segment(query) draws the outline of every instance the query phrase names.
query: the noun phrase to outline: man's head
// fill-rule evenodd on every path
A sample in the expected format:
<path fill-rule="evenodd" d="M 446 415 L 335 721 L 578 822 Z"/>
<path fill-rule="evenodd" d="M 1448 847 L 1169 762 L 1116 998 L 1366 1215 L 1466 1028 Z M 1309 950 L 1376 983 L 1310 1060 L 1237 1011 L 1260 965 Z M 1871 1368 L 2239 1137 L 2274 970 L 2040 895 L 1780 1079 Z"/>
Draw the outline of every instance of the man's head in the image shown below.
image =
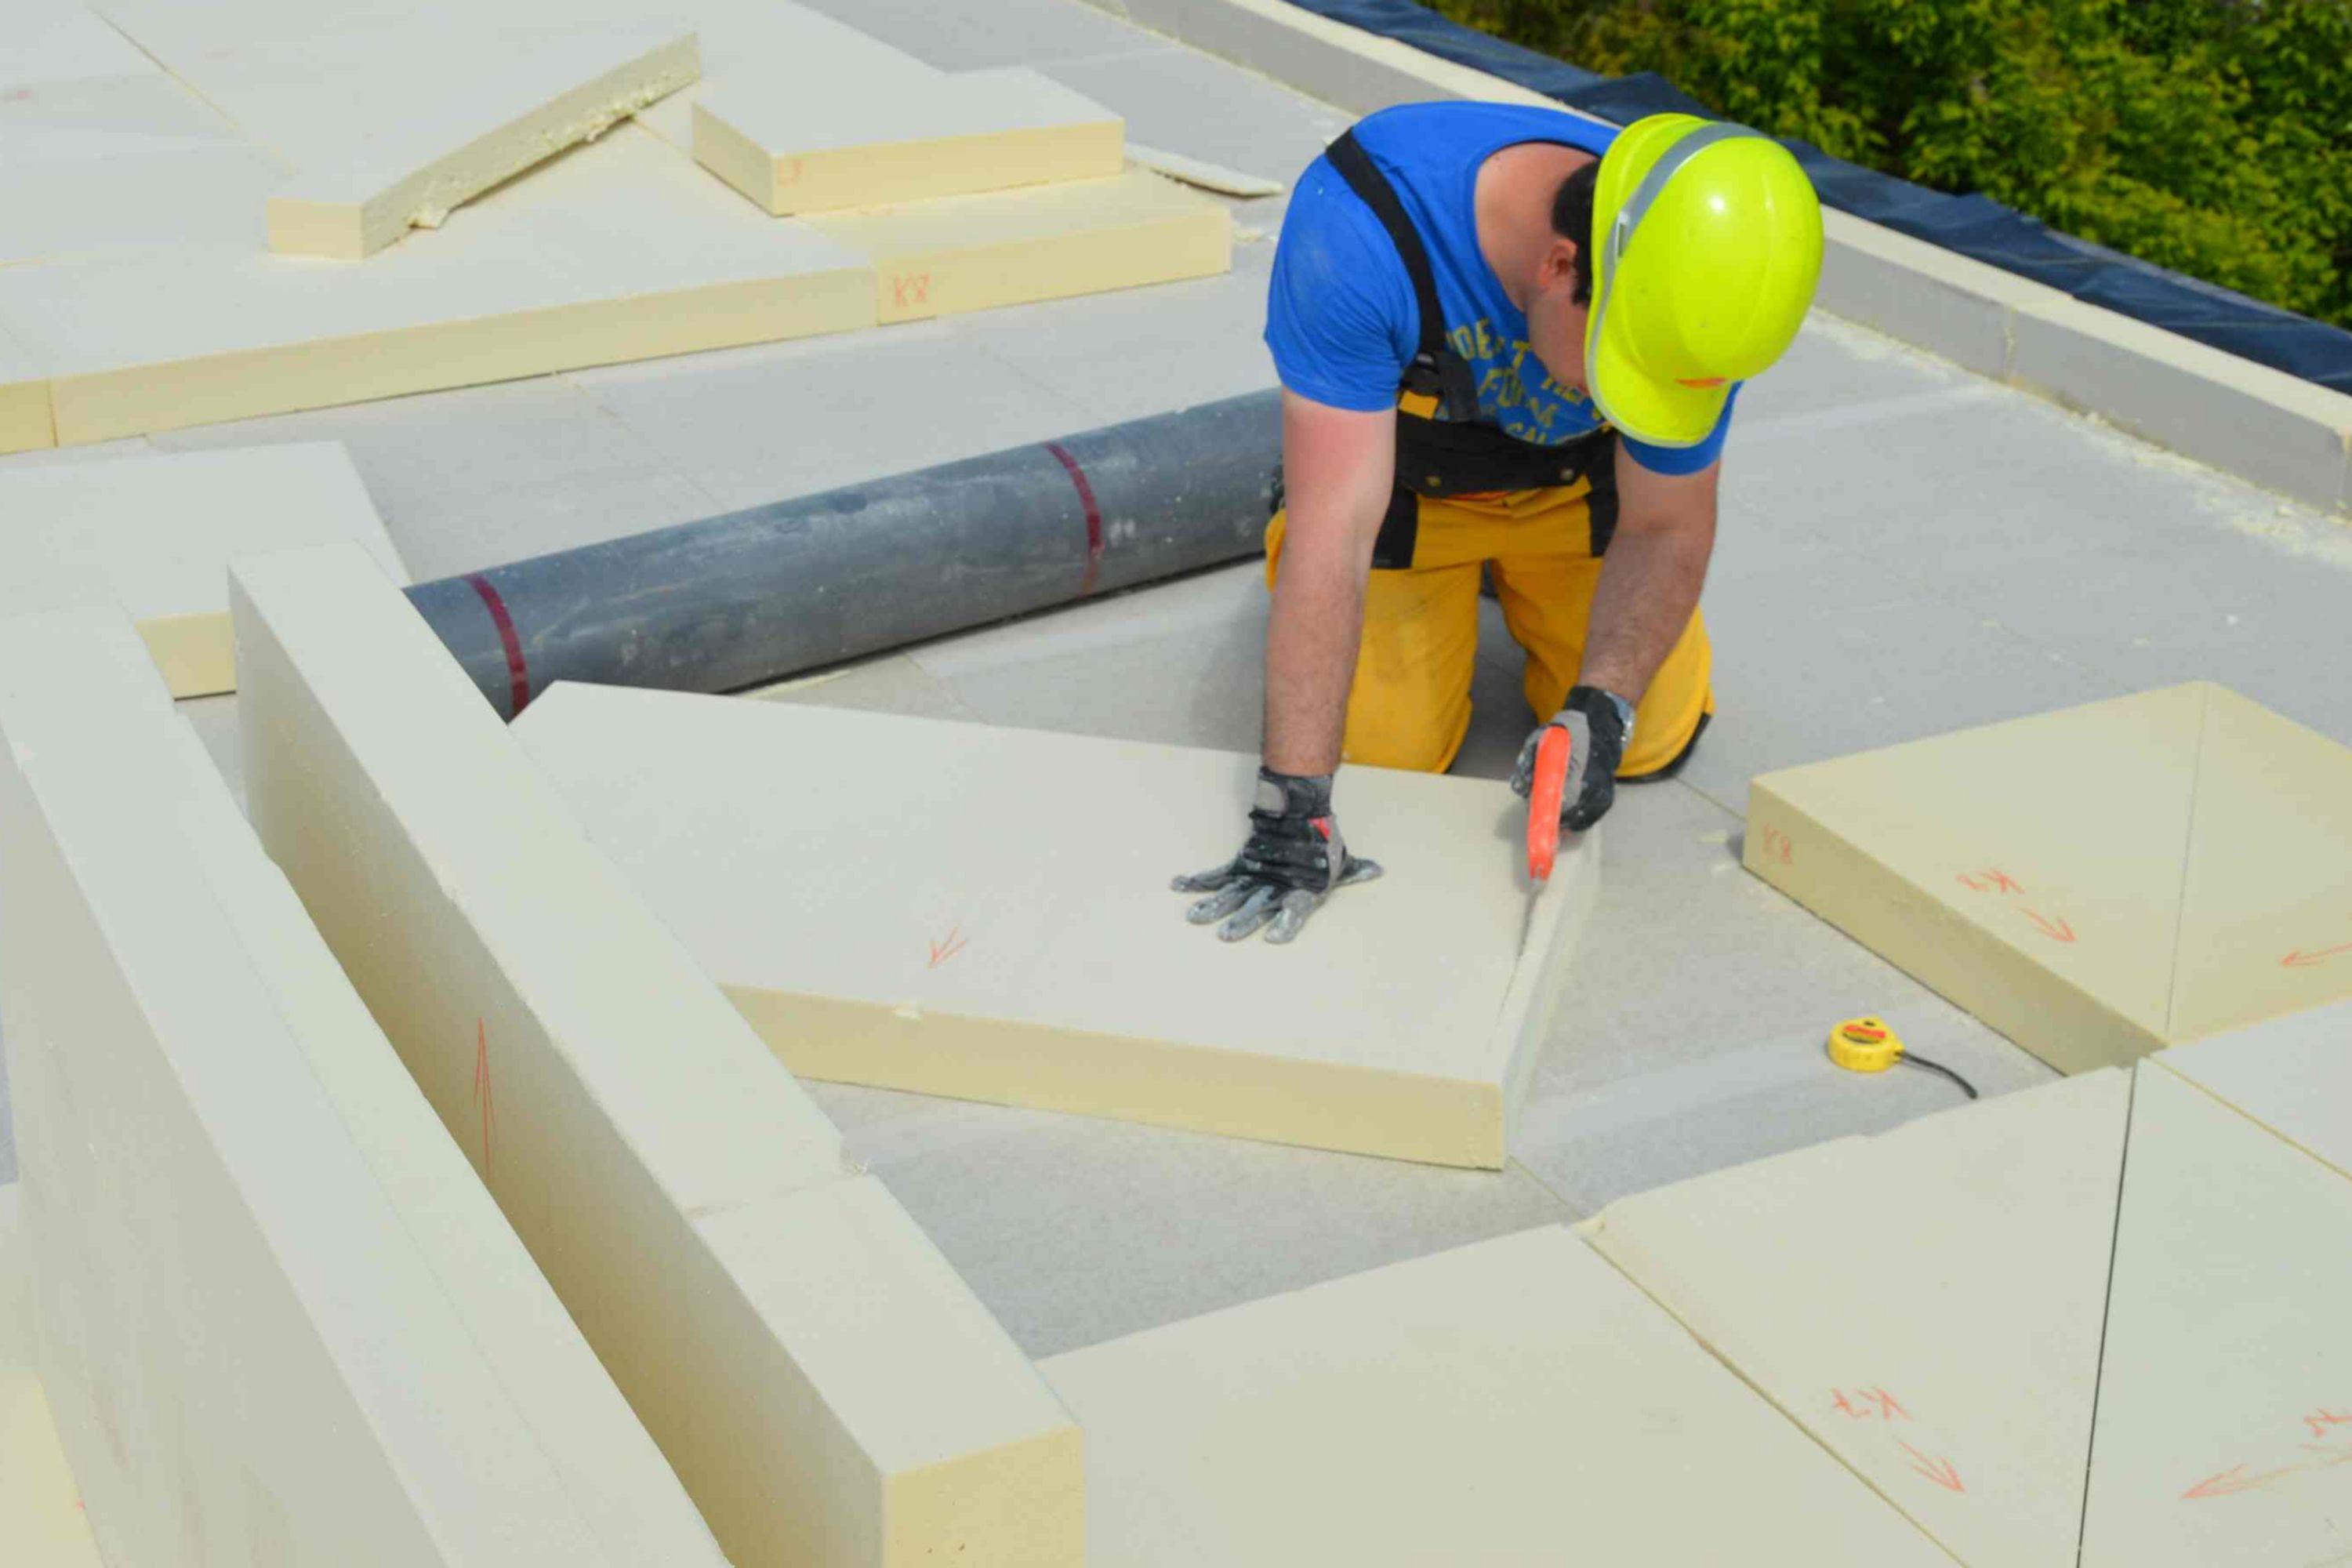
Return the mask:
<path fill-rule="evenodd" d="M 1584 389 L 1584 342 L 1593 279 L 1591 246 L 1592 211 L 1600 159 L 1583 163 L 1560 182 L 1553 196 L 1550 212 L 1552 240 L 1538 258 L 1527 301 L 1530 347 L 1554 379 L 1563 385 Z"/>
<path fill-rule="evenodd" d="M 1785 353 L 1809 307 L 1820 269 L 1822 240 L 1818 198 L 1803 171 L 1783 147 L 1750 129 L 1680 115 L 1658 115 L 1622 130 L 1599 163 L 1581 166 L 1561 183 L 1552 206 L 1553 240 L 1539 259 L 1527 310 L 1531 346 L 1557 380 L 1586 390 L 1607 420 L 1630 436 L 1663 447 L 1696 446 L 1715 427 L 1730 385 L 1760 372 Z"/>

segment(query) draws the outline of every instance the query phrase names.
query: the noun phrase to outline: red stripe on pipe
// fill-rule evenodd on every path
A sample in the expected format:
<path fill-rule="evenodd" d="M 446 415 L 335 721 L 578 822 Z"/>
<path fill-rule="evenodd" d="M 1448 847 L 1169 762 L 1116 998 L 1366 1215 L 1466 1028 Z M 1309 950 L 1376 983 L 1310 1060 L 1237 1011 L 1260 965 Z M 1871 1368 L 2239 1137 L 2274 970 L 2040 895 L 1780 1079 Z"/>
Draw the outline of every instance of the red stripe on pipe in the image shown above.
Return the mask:
<path fill-rule="evenodd" d="M 1083 507 L 1087 538 L 1087 559 L 1079 591 L 1081 596 L 1090 595 L 1096 588 L 1105 546 L 1100 509 L 1090 481 L 1074 457 L 1059 443 L 1048 442 L 1045 447 L 1062 465 L 1073 481 Z"/>
<path fill-rule="evenodd" d="M 530 687 L 524 656 L 516 626 L 498 590 L 483 574 L 476 574 L 465 578 L 483 602 L 498 630 L 508 665 L 510 681 L 511 718 L 520 715 L 530 699 Z"/>

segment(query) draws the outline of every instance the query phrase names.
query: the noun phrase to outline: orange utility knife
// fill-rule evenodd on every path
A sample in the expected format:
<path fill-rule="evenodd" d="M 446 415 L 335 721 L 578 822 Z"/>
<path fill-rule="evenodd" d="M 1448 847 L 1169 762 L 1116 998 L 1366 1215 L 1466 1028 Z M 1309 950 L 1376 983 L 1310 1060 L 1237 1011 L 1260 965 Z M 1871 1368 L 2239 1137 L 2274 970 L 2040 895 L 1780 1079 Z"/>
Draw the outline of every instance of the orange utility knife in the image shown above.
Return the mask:
<path fill-rule="evenodd" d="M 1518 954 L 1525 958 L 1538 900 L 1547 887 L 1556 861 L 1560 834 L 1560 816 L 1567 776 L 1572 758 L 1572 742 L 1566 729 L 1554 725 L 1546 729 L 1538 744 L 1530 793 L 1527 833 L 1528 867 L 1529 882 Z"/>

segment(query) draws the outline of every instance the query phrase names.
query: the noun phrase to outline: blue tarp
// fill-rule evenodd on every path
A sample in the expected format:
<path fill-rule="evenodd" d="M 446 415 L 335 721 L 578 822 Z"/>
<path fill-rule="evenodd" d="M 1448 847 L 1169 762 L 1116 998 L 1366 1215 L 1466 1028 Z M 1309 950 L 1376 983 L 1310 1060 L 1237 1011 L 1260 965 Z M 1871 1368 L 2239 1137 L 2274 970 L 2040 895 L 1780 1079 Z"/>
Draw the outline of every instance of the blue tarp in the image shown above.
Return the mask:
<path fill-rule="evenodd" d="M 1809 143 L 1786 140 L 1828 205 L 2059 289 L 2065 293 L 2337 391 L 2352 395 L 2352 333 L 2053 231 L 2040 221 L 1979 195 L 1948 195 L 1829 156 Z M 1290 0 L 1302 8 L 1507 79 L 1622 125 L 1651 113 L 1677 111 L 1718 117 L 1654 72 L 1612 79 L 1451 21 L 1409 0 Z"/>

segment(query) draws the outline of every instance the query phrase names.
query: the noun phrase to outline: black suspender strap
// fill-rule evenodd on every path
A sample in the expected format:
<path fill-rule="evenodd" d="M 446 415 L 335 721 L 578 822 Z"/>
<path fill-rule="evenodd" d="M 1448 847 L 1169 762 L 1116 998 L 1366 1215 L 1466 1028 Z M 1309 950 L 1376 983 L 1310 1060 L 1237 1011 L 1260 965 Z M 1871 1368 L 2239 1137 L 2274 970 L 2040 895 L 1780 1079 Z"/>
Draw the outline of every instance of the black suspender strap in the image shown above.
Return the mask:
<path fill-rule="evenodd" d="M 1407 390 L 1436 397 L 1446 418 L 1470 421 L 1477 416 L 1475 394 L 1466 361 L 1453 352 L 1446 339 L 1444 313 L 1433 268 L 1420 235 L 1388 180 L 1357 142 L 1352 129 L 1329 144 L 1325 157 L 1386 229 L 1412 282 L 1419 315 L 1418 350 L 1406 377 Z"/>
<path fill-rule="evenodd" d="M 1472 365 L 1448 342 L 1433 270 L 1423 239 L 1391 184 L 1349 132 L 1329 145 L 1326 158 L 1386 229 L 1411 280 L 1419 313 L 1418 350 L 1402 379 L 1402 392 L 1434 400 L 1437 418 L 1400 408 L 1397 426 L 1399 504 L 1391 507 L 1374 555 L 1376 566 L 1409 566 L 1412 555 L 1415 511 L 1402 493 L 1435 496 L 1551 488 L 1591 479 L 1593 490 L 1593 554 L 1600 555 L 1614 525 L 1613 435 L 1607 427 L 1555 447 L 1520 441 L 1481 417 Z"/>

